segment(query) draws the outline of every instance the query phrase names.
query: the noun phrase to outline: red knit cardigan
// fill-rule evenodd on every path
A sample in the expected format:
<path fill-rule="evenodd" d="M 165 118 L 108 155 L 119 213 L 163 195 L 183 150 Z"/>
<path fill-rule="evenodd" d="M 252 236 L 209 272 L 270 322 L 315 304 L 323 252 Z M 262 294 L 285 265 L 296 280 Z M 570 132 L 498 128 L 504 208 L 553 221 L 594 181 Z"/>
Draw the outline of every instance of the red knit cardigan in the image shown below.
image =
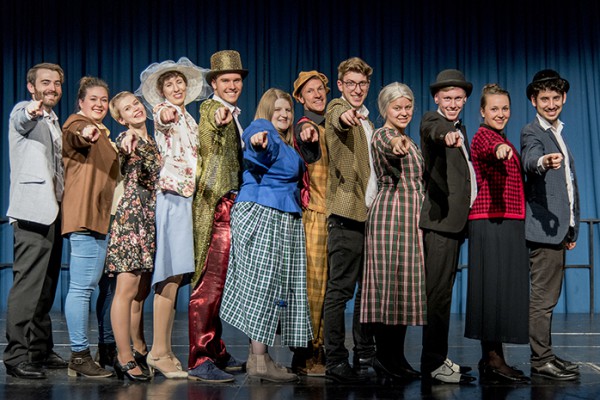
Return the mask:
<path fill-rule="evenodd" d="M 469 220 L 498 218 L 523 220 L 525 216 L 525 203 L 523 178 L 519 154 L 516 149 L 503 134 L 496 131 L 485 125 L 481 125 L 474 137 L 471 144 L 471 156 L 477 179 L 478 194 L 469 214 Z M 509 160 L 498 160 L 495 154 L 497 147 L 502 144 L 508 144 L 513 149 L 513 157 Z"/>

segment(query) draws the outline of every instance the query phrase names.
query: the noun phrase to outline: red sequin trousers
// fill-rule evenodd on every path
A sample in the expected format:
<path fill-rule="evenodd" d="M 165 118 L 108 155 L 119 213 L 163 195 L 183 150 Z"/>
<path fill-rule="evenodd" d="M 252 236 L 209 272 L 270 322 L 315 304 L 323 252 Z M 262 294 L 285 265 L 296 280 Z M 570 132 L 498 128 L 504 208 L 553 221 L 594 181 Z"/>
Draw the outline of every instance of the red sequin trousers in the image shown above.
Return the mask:
<path fill-rule="evenodd" d="M 188 313 L 189 321 L 189 338 L 190 342 L 188 364 L 190 370 L 210 359 L 218 366 L 227 362 L 230 357 L 226 350 L 225 343 L 221 338 L 222 332 L 222 325 L 219 314 L 229 259 L 231 238 L 230 225 L 230 213 L 236 194 L 230 193 L 220 199 L 215 209 L 211 240 L 208 251 L 203 275 L 191 294 Z"/>

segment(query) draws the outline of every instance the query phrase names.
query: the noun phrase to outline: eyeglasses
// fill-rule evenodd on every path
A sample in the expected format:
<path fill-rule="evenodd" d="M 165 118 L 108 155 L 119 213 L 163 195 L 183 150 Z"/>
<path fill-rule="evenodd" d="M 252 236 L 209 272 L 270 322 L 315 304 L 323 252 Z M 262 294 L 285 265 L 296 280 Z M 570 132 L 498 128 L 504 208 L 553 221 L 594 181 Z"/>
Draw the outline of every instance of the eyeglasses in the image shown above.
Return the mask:
<path fill-rule="evenodd" d="M 355 89 L 357 85 L 362 89 L 364 89 L 369 86 L 370 82 L 371 81 L 363 81 L 356 83 L 358 82 L 350 81 L 343 81 L 343 83 L 347 88 L 351 90 Z"/>

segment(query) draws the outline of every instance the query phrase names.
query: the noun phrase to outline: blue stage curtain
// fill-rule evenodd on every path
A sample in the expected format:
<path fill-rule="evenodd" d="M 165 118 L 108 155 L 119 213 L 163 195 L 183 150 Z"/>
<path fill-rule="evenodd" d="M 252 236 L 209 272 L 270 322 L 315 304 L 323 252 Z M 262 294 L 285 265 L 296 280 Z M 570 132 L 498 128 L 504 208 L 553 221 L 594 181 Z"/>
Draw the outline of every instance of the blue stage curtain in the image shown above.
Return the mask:
<path fill-rule="evenodd" d="M 239 104 L 242 109 L 241 121 L 245 126 L 252 120 L 257 102 L 266 88 L 275 87 L 290 91 L 299 70 L 318 69 L 330 77 L 333 97 L 338 97 L 336 68 L 340 61 L 352 56 L 360 56 L 374 68 L 367 105 L 376 126 L 382 125 L 376 106 L 377 94 L 383 86 L 393 81 L 405 82 L 413 89 L 416 97 L 414 119 L 408 132 L 418 142 L 419 117 L 434 106 L 428 87 L 441 69 L 460 68 L 474 85 L 473 95 L 465 107 L 463 118 L 471 138 L 479 124 L 479 94 L 484 83 L 497 82 L 512 93 L 512 117 L 508 127 L 508 138 L 518 145 L 520 128 L 534 117 L 535 112 L 525 95 L 525 88 L 537 70 L 552 67 L 571 82 L 571 88 L 563 114 L 566 138 L 575 156 L 579 181 L 582 217 L 597 217 L 600 195 L 600 167 L 599 122 L 600 74 L 600 6 L 598 2 L 518 1 L 490 2 L 386 1 L 234 1 L 134 0 L 97 2 L 79 1 L 30 0 L 4 2 L 0 13 L 2 57 L 0 68 L 2 131 L 0 142 L 0 216 L 4 216 L 8 205 L 9 173 L 7 127 L 9 113 L 16 102 L 28 98 L 25 76 L 28 68 L 42 61 L 59 63 L 65 70 L 64 96 L 56 110 L 62 122 L 73 111 L 79 77 L 96 74 L 107 81 L 113 94 L 123 90 L 135 90 L 139 85 L 139 74 L 149 63 L 186 56 L 198 65 L 208 68 L 211 53 L 224 49 L 238 49 L 249 72 Z M 566 287 L 557 310 L 561 312 L 588 312 L 588 279 L 585 271 L 567 271 Z M 0 263 L 12 262 L 12 229 L 3 223 L 0 227 Z M 569 255 L 569 262 L 581 264 L 587 260 L 587 236 L 583 225 L 580 243 Z M 463 311 L 467 275 L 463 272 L 456 287 L 453 312 Z M 4 308 L 11 277 L 10 267 L 0 271 L 0 307 Z M 105 121 L 115 136 L 122 129 L 108 116 Z M 67 288 L 63 283 L 55 306 L 60 309 Z M 198 103 L 188 107 L 193 116 L 198 117 Z M 181 301 L 179 308 L 184 309 L 186 301 Z M 596 231 L 596 249 L 600 237 Z M 462 259 L 466 264 L 466 246 Z"/>

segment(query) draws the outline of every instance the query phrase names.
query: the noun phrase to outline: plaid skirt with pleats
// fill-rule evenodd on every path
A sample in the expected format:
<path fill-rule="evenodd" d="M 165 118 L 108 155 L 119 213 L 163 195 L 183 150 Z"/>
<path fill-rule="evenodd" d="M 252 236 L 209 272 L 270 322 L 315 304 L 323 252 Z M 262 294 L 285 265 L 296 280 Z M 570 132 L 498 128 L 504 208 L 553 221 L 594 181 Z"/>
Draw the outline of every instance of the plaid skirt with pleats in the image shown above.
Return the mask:
<path fill-rule="evenodd" d="M 232 236 L 230 257 L 220 314 L 222 320 L 242 331 L 251 339 L 270 346 L 274 345 L 278 326 L 280 324 L 281 344 L 285 346 L 303 347 L 313 338 L 307 299 L 305 234 L 300 215 L 288 213 L 250 202 L 241 202 L 234 205 L 231 212 L 231 232 Z"/>

